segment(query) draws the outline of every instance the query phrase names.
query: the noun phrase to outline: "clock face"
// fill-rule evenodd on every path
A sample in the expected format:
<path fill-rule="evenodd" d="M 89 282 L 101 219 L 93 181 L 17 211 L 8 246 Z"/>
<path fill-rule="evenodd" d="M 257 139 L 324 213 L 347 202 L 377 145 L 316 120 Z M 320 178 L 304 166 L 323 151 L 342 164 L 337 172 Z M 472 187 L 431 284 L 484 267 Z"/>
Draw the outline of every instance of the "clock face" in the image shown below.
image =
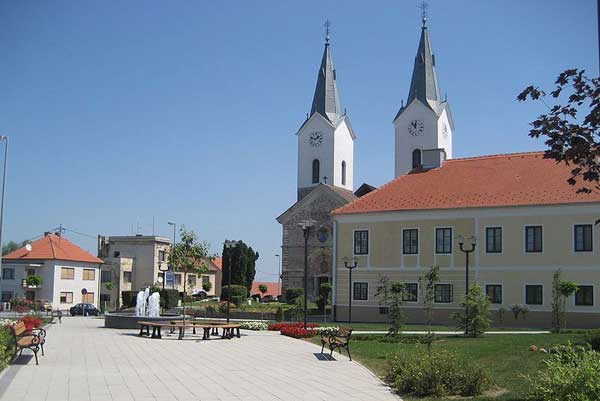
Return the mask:
<path fill-rule="evenodd" d="M 317 147 L 321 145 L 323 141 L 323 135 L 322 133 L 317 131 L 310 134 L 309 138 L 309 142 L 313 147 Z"/>
<path fill-rule="evenodd" d="M 408 128 L 408 133 L 413 136 L 419 136 L 423 134 L 424 130 L 424 124 L 422 121 L 418 120 L 413 120 L 409 123 Z"/>
<path fill-rule="evenodd" d="M 442 134 L 444 138 L 447 138 L 449 133 L 448 127 L 444 124 L 442 128 Z"/>

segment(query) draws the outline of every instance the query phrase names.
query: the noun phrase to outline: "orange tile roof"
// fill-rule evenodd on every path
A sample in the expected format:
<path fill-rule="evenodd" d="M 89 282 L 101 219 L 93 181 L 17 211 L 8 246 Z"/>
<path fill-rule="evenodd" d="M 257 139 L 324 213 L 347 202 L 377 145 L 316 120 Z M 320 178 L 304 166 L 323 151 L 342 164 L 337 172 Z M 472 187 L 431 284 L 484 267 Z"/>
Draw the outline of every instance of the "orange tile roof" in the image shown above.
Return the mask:
<path fill-rule="evenodd" d="M 278 282 L 258 282 L 254 281 L 252 285 L 251 291 L 251 295 L 258 294 L 262 294 L 259 289 L 260 284 L 261 285 L 266 285 L 267 287 L 267 291 L 265 295 L 279 296 L 281 293 L 281 287 Z"/>
<path fill-rule="evenodd" d="M 215 257 L 212 261 L 221 271 L 222 269 L 222 257 Z"/>
<path fill-rule="evenodd" d="M 572 186 L 567 183 L 572 166 L 567 166 L 563 163 L 557 164 L 553 159 L 544 159 L 544 152 L 531 152 L 446 160 L 440 168 L 403 175 L 359 199 L 333 211 L 335 215 L 377 212 L 423 210 L 518 206 L 547 205 L 600 202 L 600 192 L 596 191 L 590 194 L 576 193 L 580 185 Z"/>
<path fill-rule="evenodd" d="M 32 250 L 28 252 L 25 247 L 20 248 L 4 256 L 3 260 L 60 260 L 84 262 L 102 264 L 102 260 L 92 255 L 80 247 L 63 237 L 60 237 L 54 234 L 48 234 L 43 237 L 31 243 Z"/>

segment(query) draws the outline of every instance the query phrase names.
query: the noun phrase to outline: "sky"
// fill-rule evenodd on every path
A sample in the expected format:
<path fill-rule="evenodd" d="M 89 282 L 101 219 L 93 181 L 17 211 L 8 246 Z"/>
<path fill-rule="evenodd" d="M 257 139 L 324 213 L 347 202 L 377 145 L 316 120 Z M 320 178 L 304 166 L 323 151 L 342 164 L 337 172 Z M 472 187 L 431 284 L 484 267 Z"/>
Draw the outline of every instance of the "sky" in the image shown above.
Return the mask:
<path fill-rule="evenodd" d="M 97 235 L 173 235 L 168 220 L 191 229 L 211 244 L 211 252 L 220 253 L 224 239 L 241 239 L 260 253 L 256 280 L 277 281 L 277 255 L 281 244 L 281 227 L 274 219 L 296 201 L 297 140 L 295 134 L 310 108 L 324 43 L 323 21 L 332 20 L 331 47 L 341 99 L 356 132 L 354 182 L 379 186 L 394 178 L 393 118 L 407 95 L 420 32 L 420 11 L 417 0 L 364 2 L 360 1 L 217 1 L 140 1 L 0 1 L 0 134 L 9 136 L 9 147 L 3 241 L 31 239 L 60 224 L 71 230 L 64 235 L 95 254 Z M 598 75 L 598 45 L 596 0 L 561 1 L 555 0 L 518 1 L 430 0 L 428 26 L 442 93 L 447 93 L 455 123 L 453 157 L 542 150 L 544 143 L 528 137 L 529 123 L 544 110 L 540 104 L 518 103 L 515 96 L 529 84 L 551 87 L 557 75 L 566 68 L 583 68 L 592 76 Z"/>

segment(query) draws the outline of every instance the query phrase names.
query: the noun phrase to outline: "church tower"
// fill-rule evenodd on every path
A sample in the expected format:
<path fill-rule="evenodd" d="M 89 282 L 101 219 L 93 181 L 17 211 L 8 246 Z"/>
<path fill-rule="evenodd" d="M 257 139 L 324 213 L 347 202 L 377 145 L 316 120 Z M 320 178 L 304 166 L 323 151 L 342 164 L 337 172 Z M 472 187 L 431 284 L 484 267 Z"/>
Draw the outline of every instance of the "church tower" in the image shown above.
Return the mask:
<path fill-rule="evenodd" d="M 298 200 L 301 199 L 317 186 L 322 183 L 353 191 L 353 171 L 354 143 L 355 135 L 346 112 L 342 110 L 340 97 L 338 92 L 336 71 L 333 64 L 330 45 L 329 32 L 327 32 L 324 51 L 318 73 L 317 82 L 310 113 L 297 132 L 298 142 L 298 174 L 297 178 Z"/>
<path fill-rule="evenodd" d="M 430 168 L 439 166 L 446 159 L 452 158 L 452 138 L 454 127 L 452 117 L 447 99 L 442 100 L 436 71 L 436 60 L 431 48 L 427 27 L 427 18 L 423 16 L 420 42 L 415 59 L 411 83 L 406 105 L 403 104 L 394 119 L 395 133 L 395 177 L 405 174 L 416 168 Z"/>

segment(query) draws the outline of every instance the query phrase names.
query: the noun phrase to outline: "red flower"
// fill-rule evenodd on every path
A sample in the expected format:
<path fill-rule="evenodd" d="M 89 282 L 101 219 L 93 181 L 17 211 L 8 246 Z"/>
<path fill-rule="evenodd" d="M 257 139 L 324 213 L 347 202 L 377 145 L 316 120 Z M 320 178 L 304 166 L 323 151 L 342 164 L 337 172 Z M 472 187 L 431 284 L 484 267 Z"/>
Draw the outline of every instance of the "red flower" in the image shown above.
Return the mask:
<path fill-rule="evenodd" d="M 308 338 L 313 336 L 316 334 L 314 330 L 310 330 L 320 326 L 317 324 L 311 323 L 307 324 L 307 329 L 304 329 L 304 325 L 301 321 L 296 323 L 275 323 L 269 325 L 268 330 L 273 331 L 280 331 L 280 334 L 295 338 Z"/>
<path fill-rule="evenodd" d="M 27 331 L 31 331 L 33 328 L 37 328 L 41 327 L 42 323 L 41 319 L 36 317 L 30 316 L 26 316 L 20 319 L 23 322 L 25 326 Z"/>

